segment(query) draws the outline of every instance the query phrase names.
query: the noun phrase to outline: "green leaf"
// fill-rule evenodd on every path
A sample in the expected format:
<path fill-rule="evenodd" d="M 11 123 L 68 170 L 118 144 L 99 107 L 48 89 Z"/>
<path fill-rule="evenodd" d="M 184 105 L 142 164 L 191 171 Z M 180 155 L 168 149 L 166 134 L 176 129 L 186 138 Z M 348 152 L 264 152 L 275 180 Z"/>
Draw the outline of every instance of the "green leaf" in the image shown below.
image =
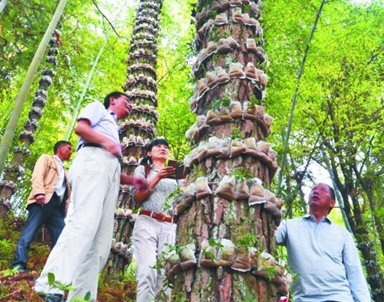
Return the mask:
<path fill-rule="evenodd" d="M 53 286 L 55 282 L 55 275 L 53 273 L 49 272 L 48 275 L 48 282 L 50 286 Z"/>
<path fill-rule="evenodd" d="M 89 301 L 91 297 L 91 293 L 92 292 L 88 291 L 85 296 L 84 299 L 87 301 Z"/>

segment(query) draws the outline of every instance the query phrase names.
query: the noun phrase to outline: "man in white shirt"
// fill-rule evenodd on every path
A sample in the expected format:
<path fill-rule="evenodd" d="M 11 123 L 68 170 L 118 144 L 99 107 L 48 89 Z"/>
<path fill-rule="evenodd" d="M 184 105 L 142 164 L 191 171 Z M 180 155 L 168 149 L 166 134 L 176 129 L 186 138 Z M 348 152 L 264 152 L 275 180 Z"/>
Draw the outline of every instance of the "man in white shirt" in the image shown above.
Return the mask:
<path fill-rule="evenodd" d="M 132 107 L 128 96 L 120 92 L 112 92 L 105 97 L 104 104 L 97 102 L 91 103 L 85 107 L 79 117 L 75 131 L 79 136 L 77 147 L 77 153 L 69 172 L 69 178 L 72 190 L 72 202 L 73 208 L 62 234 L 57 244 L 50 255 L 40 277 L 36 280 L 35 289 L 44 300 L 50 302 L 63 302 L 63 291 L 48 285 L 48 273 L 54 273 L 56 281 L 74 286 L 75 290 L 69 292 L 67 301 L 72 301 L 75 297 L 83 298 L 89 291 L 91 295 L 89 301 L 96 301 L 98 281 L 98 277 L 108 258 L 112 241 L 114 217 L 114 212 L 116 207 L 120 184 L 130 184 L 139 190 L 147 189 L 147 181 L 143 178 L 129 176 L 121 173 L 120 159 L 122 155 L 117 120 L 127 117 Z"/>
<path fill-rule="evenodd" d="M 66 141 L 59 141 L 54 146 L 54 157 L 46 154 L 41 155 L 35 165 L 32 177 L 32 190 L 27 202 L 27 208 L 29 214 L 18 243 L 11 268 L 17 268 L 19 272 L 25 272 L 28 259 L 28 253 L 30 245 L 36 234 L 44 224 L 46 226 L 50 234 L 52 249 L 54 246 L 65 225 L 64 220 L 69 201 L 70 192 L 68 179 L 66 170 L 63 166 L 63 162 L 69 159 L 71 155 L 71 144 Z"/>

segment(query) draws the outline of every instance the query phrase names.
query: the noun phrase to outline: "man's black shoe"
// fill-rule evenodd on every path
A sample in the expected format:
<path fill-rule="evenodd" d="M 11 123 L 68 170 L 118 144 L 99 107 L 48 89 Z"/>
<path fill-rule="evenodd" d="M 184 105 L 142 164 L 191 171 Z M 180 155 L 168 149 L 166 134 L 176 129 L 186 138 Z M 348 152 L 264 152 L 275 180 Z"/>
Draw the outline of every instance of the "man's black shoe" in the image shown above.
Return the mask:
<path fill-rule="evenodd" d="M 46 302 L 64 302 L 64 299 L 62 294 L 52 294 L 38 293 L 39 297 L 40 297 Z"/>
<path fill-rule="evenodd" d="M 17 269 L 18 273 L 26 273 L 27 271 L 25 268 L 19 265 L 18 266 L 12 267 L 11 268 L 12 270 Z"/>

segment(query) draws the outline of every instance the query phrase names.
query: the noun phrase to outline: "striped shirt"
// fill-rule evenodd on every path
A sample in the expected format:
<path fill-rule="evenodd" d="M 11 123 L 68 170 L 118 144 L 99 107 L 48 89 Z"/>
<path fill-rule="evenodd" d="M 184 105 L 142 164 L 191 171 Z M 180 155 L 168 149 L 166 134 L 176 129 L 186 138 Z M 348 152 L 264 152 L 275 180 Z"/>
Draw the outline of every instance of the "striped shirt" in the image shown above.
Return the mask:
<path fill-rule="evenodd" d="M 288 254 L 288 263 L 294 273 L 298 275 L 297 281 L 292 285 L 294 300 L 296 302 L 315 302 L 328 301 L 351 302 L 371 302 L 370 296 L 356 247 L 353 239 L 350 233 L 343 228 L 331 222 L 327 217 L 323 217 L 318 223 L 313 215 L 307 215 L 301 218 L 288 220 L 283 221 L 276 231 L 275 236 L 278 245 L 286 245 Z"/>
<path fill-rule="evenodd" d="M 167 205 L 165 205 L 168 197 L 171 193 L 177 189 L 178 183 L 175 179 L 163 178 L 157 184 L 153 189 L 151 193 L 145 200 L 141 205 L 142 210 L 152 211 L 158 213 L 162 213 L 166 215 L 172 215 L 174 205 L 172 204 L 172 200 L 167 200 L 170 202 L 169 209 L 166 209 Z M 144 165 L 139 165 L 135 170 L 134 177 L 140 177 L 147 178 L 148 181 L 152 180 L 153 176 L 154 178 L 160 170 L 155 168 L 152 164 L 150 172 L 146 177 L 145 173 L 145 169 Z"/>

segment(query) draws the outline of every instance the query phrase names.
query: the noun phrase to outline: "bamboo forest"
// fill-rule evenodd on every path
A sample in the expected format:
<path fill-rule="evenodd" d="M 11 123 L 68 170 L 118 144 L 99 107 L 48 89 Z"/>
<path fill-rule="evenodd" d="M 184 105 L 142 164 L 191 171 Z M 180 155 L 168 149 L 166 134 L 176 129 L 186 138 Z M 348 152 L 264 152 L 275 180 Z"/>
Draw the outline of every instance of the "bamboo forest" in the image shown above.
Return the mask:
<path fill-rule="evenodd" d="M 0 0 L 0 119 L 1 129 L 0 164 L 0 301 L 143 301 L 260 302 L 365 301 L 384 302 L 384 0 L 163 0 Z M 130 103 L 129 116 L 122 119 L 114 108 L 117 97 L 113 96 L 105 108 L 117 117 L 120 145 L 119 170 L 137 182 L 121 180 L 113 218 L 113 236 L 102 242 L 109 252 L 98 278 L 97 291 L 84 289 L 85 295 L 70 298 L 77 285 L 72 279 L 62 279 L 58 273 L 48 273 L 49 293 L 41 293 L 34 287 L 52 250 L 61 245 L 48 223 L 42 223 L 25 246 L 28 261 L 23 267 L 14 265 L 21 242 L 29 228 L 32 214 L 31 199 L 36 211 L 53 204 L 47 192 L 36 194 L 35 183 L 38 164 L 45 153 L 57 165 L 57 155 L 71 179 L 72 165 L 87 145 L 99 152 L 114 153 L 97 140 L 77 145 L 79 136 L 85 139 L 77 126 L 84 120 L 94 129 L 89 119 L 82 118 L 82 110 L 103 101 L 113 91 L 123 92 L 122 97 Z M 137 255 L 135 227 L 140 217 L 175 226 L 175 241 L 158 248 L 155 262 L 150 267 L 162 284 L 151 299 L 138 297 L 143 284 L 142 264 Z M 147 208 L 147 202 L 137 202 L 142 193 L 150 201 L 155 185 L 146 171 L 157 167 L 152 142 L 160 139 L 169 145 L 159 173 L 176 161 L 176 188 L 162 203 L 161 212 Z M 77 189 L 62 176 L 65 195 L 71 190 L 62 236 L 75 218 Z M 138 188 L 138 171 L 144 157 L 152 157 L 153 166 L 146 165 L 142 188 Z M 341 278 L 347 289 L 333 281 L 332 265 L 342 266 Z M 73 153 L 66 158 L 61 157 L 69 142 Z M 61 198 L 55 182 L 52 198 Z M 304 223 L 295 234 L 293 223 Z M 283 226 L 286 230 L 286 238 L 279 241 Z M 59 141 L 65 141 L 57 150 L 52 147 Z M 327 184 L 326 189 L 317 190 L 318 184 Z M 84 215 L 82 223 L 86 229 L 89 223 Z M 316 228 L 310 232 L 311 218 Z M 317 218 L 326 205 L 325 214 Z M 356 285 L 358 271 L 362 277 Z M 332 233 L 334 227 L 342 236 Z"/>

